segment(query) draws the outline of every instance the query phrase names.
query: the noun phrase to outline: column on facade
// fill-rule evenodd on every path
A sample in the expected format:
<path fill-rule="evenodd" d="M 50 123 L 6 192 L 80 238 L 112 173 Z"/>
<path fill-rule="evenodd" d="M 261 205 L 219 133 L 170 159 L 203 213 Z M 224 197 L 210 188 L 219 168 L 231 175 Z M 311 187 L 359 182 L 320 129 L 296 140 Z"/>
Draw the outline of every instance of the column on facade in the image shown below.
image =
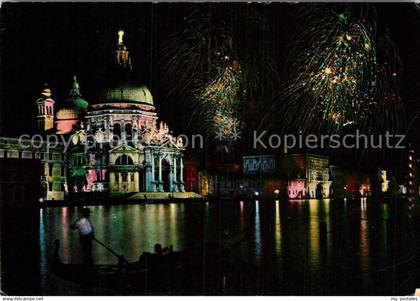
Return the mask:
<path fill-rule="evenodd" d="M 140 191 L 139 186 L 140 182 L 139 184 L 139 173 L 137 170 L 134 174 L 134 190 L 135 192 L 139 192 Z"/>
<path fill-rule="evenodd" d="M 155 174 L 155 156 L 152 150 L 151 152 L 151 179 L 152 183 L 150 184 L 152 188 L 151 192 L 152 191 L 158 191 L 158 187 L 156 183 Z"/>
<path fill-rule="evenodd" d="M 180 157 L 180 168 L 179 166 L 180 170 L 179 189 L 182 193 L 183 192 L 185 191 L 183 174 L 184 165 L 183 164 L 183 157 Z"/>
<path fill-rule="evenodd" d="M 128 172 L 127 175 L 127 192 L 131 192 L 131 172 Z"/>
<path fill-rule="evenodd" d="M 171 159 L 169 159 L 169 168 L 168 185 L 168 190 L 171 192 L 178 191 L 175 189 L 174 176 L 174 167 L 173 163 Z"/>
<path fill-rule="evenodd" d="M 152 177 L 152 181 L 155 182 L 155 157 L 153 153 L 152 152 L 151 159 L 152 157 L 151 161 Z"/>
<path fill-rule="evenodd" d="M 121 192 L 122 190 L 122 174 L 120 173 L 118 173 L 118 192 Z"/>
<path fill-rule="evenodd" d="M 115 174 L 112 172 L 111 171 L 109 175 L 110 179 L 110 190 L 113 191 L 114 191 L 115 187 Z"/>
<path fill-rule="evenodd" d="M 180 177 L 179 181 L 183 182 L 183 171 L 184 167 L 183 163 L 183 159 L 181 156 L 180 161 Z"/>
<path fill-rule="evenodd" d="M 164 188 L 163 184 L 162 173 L 162 155 L 159 154 L 158 159 L 159 157 L 159 178 L 158 189 L 156 189 L 160 192 L 163 192 L 164 191 L 163 186 Z"/>
<path fill-rule="evenodd" d="M 159 182 L 162 182 L 162 157 L 163 156 L 159 155 Z"/>
<path fill-rule="evenodd" d="M 105 141 L 110 141 L 110 134 L 109 123 L 108 119 L 104 119 L 104 129 Z"/>
<path fill-rule="evenodd" d="M 174 178 L 174 182 L 177 182 L 177 159 L 174 155 L 173 162 Z"/>
<path fill-rule="evenodd" d="M 152 150 L 151 149 L 147 149 L 145 152 L 145 156 L 144 175 L 145 180 L 144 182 L 145 186 L 143 190 L 147 192 L 151 192 L 155 191 L 155 183 L 154 185 L 152 178 L 153 178 L 152 171 L 152 167 L 151 160 L 155 160 L 153 158 Z"/>

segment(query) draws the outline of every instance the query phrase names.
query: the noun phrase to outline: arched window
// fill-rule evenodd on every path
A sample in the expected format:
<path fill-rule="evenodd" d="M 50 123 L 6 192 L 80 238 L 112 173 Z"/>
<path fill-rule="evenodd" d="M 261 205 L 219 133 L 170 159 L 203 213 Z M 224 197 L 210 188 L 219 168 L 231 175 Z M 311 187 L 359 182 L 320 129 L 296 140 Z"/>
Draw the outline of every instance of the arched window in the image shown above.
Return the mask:
<path fill-rule="evenodd" d="M 132 158 L 124 154 L 120 156 L 117 159 L 115 164 L 118 165 L 132 165 L 133 163 L 133 162 Z"/>
<path fill-rule="evenodd" d="M 113 134 L 119 138 L 121 137 L 121 125 L 117 123 L 118 124 L 114 124 Z"/>
<path fill-rule="evenodd" d="M 125 132 L 127 139 L 127 140 L 131 140 L 132 132 L 132 128 L 131 124 L 126 124 L 125 127 Z"/>

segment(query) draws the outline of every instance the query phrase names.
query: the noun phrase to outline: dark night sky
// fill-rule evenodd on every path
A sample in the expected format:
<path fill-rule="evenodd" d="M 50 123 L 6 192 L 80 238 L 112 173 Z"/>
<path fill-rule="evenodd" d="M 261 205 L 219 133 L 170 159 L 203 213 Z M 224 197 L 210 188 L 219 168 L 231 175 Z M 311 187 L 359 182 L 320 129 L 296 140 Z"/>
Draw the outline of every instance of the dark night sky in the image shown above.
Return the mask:
<path fill-rule="evenodd" d="M 1 9 L 1 118 L 0 129 L 2 135 L 16 135 L 23 132 L 33 132 L 35 128 L 35 101 L 39 94 L 43 83 L 47 82 L 53 91 L 53 98 L 58 102 L 62 101 L 69 89 L 73 74 L 77 74 L 84 98 L 91 102 L 101 88 L 101 80 L 106 73 L 107 61 L 116 42 L 116 32 L 120 29 L 126 30 L 125 43 L 131 52 L 138 78 L 152 90 L 159 113 L 175 130 L 182 131 L 184 127 L 182 119 L 191 114 L 188 107 L 180 108 L 176 99 L 167 100 L 158 62 L 161 43 L 172 33 L 182 28 L 184 17 L 191 4 L 162 3 L 158 4 L 136 3 L 34 3 L 3 3 Z M 420 108 L 420 9 L 410 2 L 399 4 L 372 4 L 378 13 L 378 31 L 388 32 L 399 50 L 403 69 L 400 91 L 407 109 L 408 122 Z M 239 16 L 247 15 L 252 9 L 267 27 L 269 51 L 278 65 L 279 73 L 284 67 L 284 61 L 290 41 L 290 34 L 296 26 L 295 13 L 301 4 L 237 4 L 216 4 L 221 17 L 234 26 L 233 30 L 239 37 L 258 33 L 253 24 L 238 20 Z M 418 119 L 411 133 L 419 151 L 420 139 L 415 139 L 420 128 Z M 250 43 L 249 39 L 240 47 L 259 47 Z"/>

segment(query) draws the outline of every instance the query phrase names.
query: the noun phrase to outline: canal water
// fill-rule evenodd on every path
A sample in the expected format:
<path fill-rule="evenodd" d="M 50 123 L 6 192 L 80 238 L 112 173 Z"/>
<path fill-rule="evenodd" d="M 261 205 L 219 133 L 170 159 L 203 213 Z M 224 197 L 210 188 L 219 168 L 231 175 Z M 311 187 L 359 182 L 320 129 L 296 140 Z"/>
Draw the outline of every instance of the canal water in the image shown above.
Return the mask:
<path fill-rule="evenodd" d="M 294 201 L 241 201 L 218 203 L 139 204 L 133 205 L 98 206 L 92 207 L 91 219 L 98 239 L 130 261 L 136 261 L 143 251 L 152 251 L 155 243 L 173 246 L 173 250 L 182 250 L 195 245 L 227 237 L 234 237 L 240 233 L 246 232 L 244 240 L 227 253 L 224 263 L 224 285 L 215 287 L 204 276 L 198 285 L 187 292 L 181 291 L 159 292 L 163 294 L 256 295 L 399 295 L 413 293 L 416 285 L 416 241 L 404 201 L 389 203 L 363 200 L 320 200 L 313 199 Z M 93 288 L 64 281 L 52 274 L 50 268 L 54 243 L 57 238 L 61 241 L 60 256 L 64 263 L 80 263 L 82 257 L 77 232 L 69 229 L 69 225 L 80 216 L 79 208 L 61 207 L 3 212 L 2 235 L 2 289 L 7 294 L 48 295 L 112 295 L 125 293 L 105 288 Z M 118 259 L 103 247 L 94 243 L 93 255 L 96 264 L 115 264 Z"/>

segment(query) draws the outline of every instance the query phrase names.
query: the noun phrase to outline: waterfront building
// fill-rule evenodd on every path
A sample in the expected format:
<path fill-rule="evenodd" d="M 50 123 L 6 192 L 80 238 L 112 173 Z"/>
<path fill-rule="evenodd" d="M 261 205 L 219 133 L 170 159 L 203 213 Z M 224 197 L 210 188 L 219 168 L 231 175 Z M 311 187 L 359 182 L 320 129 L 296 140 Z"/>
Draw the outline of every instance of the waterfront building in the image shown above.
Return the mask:
<path fill-rule="evenodd" d="M 347 168 L 341 166 L 331 165 L 330 168 L 330 173 L 332 182 L 331 189 L 333 197 L 338 199 L 347 198 L 364 197 L 371 196 L 372 192 L 372 183 L 375 177 L 372 178 L 372 175 L 362 173 L 360 170 L 347 167 Z M 380 183 L 379 178 L 376 182 Z"/>
<path fill-rule="evenodd" d="M 314 154 L 292 154 L 291 157 L 298 168 L 299 172 L 299 176 L 296 178 L 289 179 L 287 190 L 289 198 L 329 198 L 331 193 L 331 187 L 332 181 L 330 180 L 329 167 L 329 161 L 328 157 Z"/>
<path fill-rule="evenodd" d="M 158 122 L 158 117 L 151 92 L 146 86 L 133 83 L 129 76 L 132 69 L 130 53 L 123 42 L 124 31 L 119 31 L 117 47 L 113 52 L 114 69 L 120 71 L 115 73 L 115 77 L 109 87 L 105 87 L 98 100 L 90 105 L 82 97 L 79 85 L 75 77 L 72 87 L 63 107 L 57 113 L 57 134 L 70 134 L 75 141 L 69 156 L 69 172 L 68 179 L 69 185 L 74 191 L 93 192 L 99 192 L 108 191 L 112 194 L 120 194 L 144 192 L 184 192 L 183 159 L 183 140 L 172 135 L 167 124 L 162 121 Z"/>
<path fill-rule="evenodd" d="M 130 77 L 132 69 L 130 52 L 123 42 L 124 31 L 118 31 L 118 44 L 113 52 L 113 78 L 94 101 L 90 103 L 82 97 L 81 88 L 75 75 L 68 95 L 64 101 L 54 100 L 51 88 L 45 86 L 36 100 L 37 110 L 37 124 L 40 134 L 45 135 L 54 133 L 72 141 L 67 148 L 61 141 L 56 148 L 49 148 L 45 140 L 41 150 L 26 149 L 14 139 L 4 139 L 0 144 L 0 158 L 24 158 L 28 156 L 39 160 L 42 165 L 42 173 L 39 178 L 43 193 L 41 197 L 46 200 L 63 200 L 65 195 L 74 193 L 107 192 L 112 195 L 133 194 L 141 192 L 184 192 L 184 167 L 183 158 L 184 148 L 182 139 L 173 135 L 167 124 L 159 119 L 150 90 L 144 85 L 135 83 Z"/>
<path fill-rule="evenodd" d="M 32 200 L 35 198 L 42 201 L 47 200 L 63 200 L 65 195 L 66 177 L 66 155 L 64 151 L 64 144 L 58 143 L 53 147 L 46 142 L 41 141 L 42 137 L 40 136 L 36 139 L 26 139 L 10 138 L 0 137 L 0 171 L 1 177 L 0 182 L 2 194 L 0 199 L 10 201 L 25 202 L 28 198 Z M 32 187 L 35 182 L 38 187 L 35 189 Z M 12 168 L 15 164 L 17 168 Z"/>
<path fill-rule="evenodd" d="M 246 175 L 271 174 L 275 173 L 277 166 L 277 159 L 275 155 L 260 155 L 256 156 L 243 156 L 243 174 Z"/>

